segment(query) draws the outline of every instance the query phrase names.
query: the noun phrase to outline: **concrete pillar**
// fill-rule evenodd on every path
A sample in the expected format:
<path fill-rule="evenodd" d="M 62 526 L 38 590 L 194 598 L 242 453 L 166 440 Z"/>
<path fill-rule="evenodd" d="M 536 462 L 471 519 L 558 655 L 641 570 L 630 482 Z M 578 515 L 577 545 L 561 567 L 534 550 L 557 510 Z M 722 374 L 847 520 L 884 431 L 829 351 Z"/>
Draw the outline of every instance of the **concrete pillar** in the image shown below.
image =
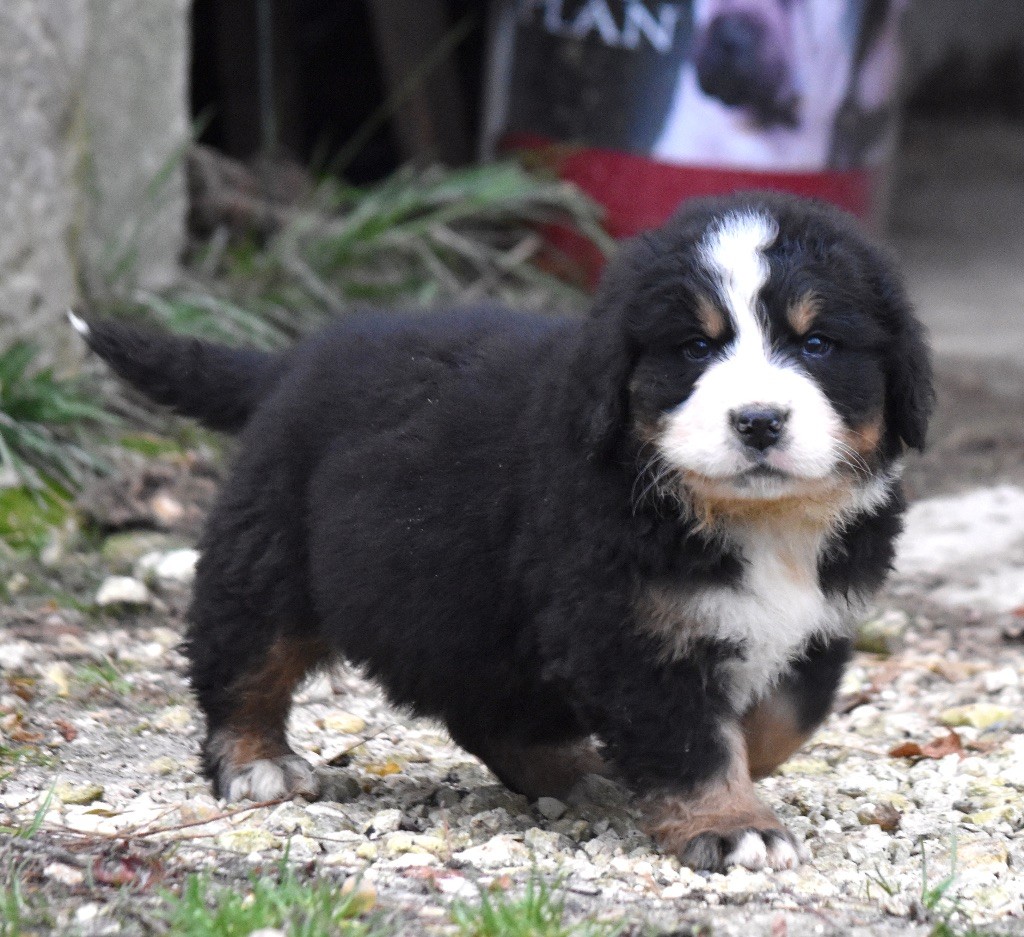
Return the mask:
<path fill-rule="evenodd" d="M 57 349 L 61 340 L 47 338 L 60 308 L 76 298 L 76 270 L 71 248 L 72 238 L 82 207 L 75 181 L 81 134 L 81 79 L 86 47 L 86 0 L 5 0 L 0 5 L 0 348 L 17 338 L 32 336 Z"/>
<path fill-rule="evenodd" d="M 0 348 L 23 336 L 38 342 L 58 364 L 70 362 L 80 347 L 59 322 L 65 308 L 80 299 L 82 286 L 100 284 L 120 269 L 123 283 L 161 284 L 171 276 L 183 243 L 185 210 L 184 171 L 180 160 L 172 161 L 188 138 L 188 0 L 4 0 L 0 5 Z M 155 191 L 153 184 L 167 167 L 167 178 Z"/>
<path fill-rule="evenodd" d="M 188 89 L 190 0 L 88 0 L 89 28 L 84 77 L 84 126 L 87 139 L 83 179 L 86 195 L 86 235 L 82 243 L 81 261 L 87 277 L 119 276 L 121 287 L 135 281 L 144 286 L 161 286 L 172 280 L 183 246 L 186 205 L 183 158 L 190 131 Z"/>

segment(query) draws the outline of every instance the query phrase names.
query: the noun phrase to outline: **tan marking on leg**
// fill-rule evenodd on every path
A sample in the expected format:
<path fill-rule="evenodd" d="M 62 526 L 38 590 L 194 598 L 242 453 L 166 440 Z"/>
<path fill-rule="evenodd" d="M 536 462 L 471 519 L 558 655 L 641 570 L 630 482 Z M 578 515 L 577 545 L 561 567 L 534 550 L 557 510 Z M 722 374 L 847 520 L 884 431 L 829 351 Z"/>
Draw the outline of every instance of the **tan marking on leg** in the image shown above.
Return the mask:
<path fill-rule="evenodd" d="M 726 326 L 726 318 L 715 302 L 705 295 L 701 294 L 697 298 L 697 317 L 707 336 L 712 339 L 717 339 L 724 333 Z"/>
<path fill-rule="evenodd" d="M 484 760 L 494 773 L 510 788 L 532 799 L 543 796 L 564 797 L 585 774 L 605 774 L 606 765 L 589 739 L 560 745 L 524 745 L 506 740 L 496 740 L 490 743 Z"/>
<path fill-rule="evenodd" d="M 329 649 L 325 642 L 312 638 L 280 637 L 271 645 L 259 669 L 245 675 L 232 689 L 234 708 L 222 727 L 212 734 L 206 745 L 208 760 L 216 766 L 219 786 L 223 793 L 228 794 L 234 781 L 250 766 L 262 762 L 284 762 L 298 759 L 288 744 L 286 735 L 287 721 L 295 688 L 308 673 L 328 657 Z M 306 784 L 292 771 L 289 777 L 297 783 Z"/>
<path fill-rule="evenodd" d="M 730 749 L 730 763 L 722 776 L 708 782 L 690 798 L 677 795 L 662 796 L 647 805 L 649 832 L 667 849 L 677 852 L 697 835 L 708 832 L 724 835 L 746 827 L 782 830 L 783 826 L 771 809 L 758 798 L 749 771 L 745 744 L 738 728 L 729 726 L 725 736 Z"/>
<path fill-rule="evenodd" d="M 750 773 L 755 780 L 768 776 L 806 741 L 811 732 L 801 730 L 795 706 L 788 694 L 780 690 L 753 706 L 743 717 L 742 728 L 745 739 Z"/>
<path fill-rule="evenodd" d="M 328 657 L 329 649 L 324 641 L 313 638 L 280 637 L 271 645 L 259 669 L 246 675 L 232 691 L 237 703 L 228 724 L 234 729 L 254 731 L 261 734 L 279 730 L 283 733 L 295 689 L 308 673 Z"/>
<path fill-rule="evenodd" d="M 787 318 L 795 333 L 800 336 L 806 335 L 810 330 L 819 312 L 817 301 L 812 293 L 802 295 L 793 305 L 787 309 Z"/>
<path fill-rule="evenodd" d="M 282 725 L 280 733 L 233 735 L 229 735 L 225 738 L 230 741 L 229 760 L 234 766 L 239 767 L 261 759 L 270 759 L 292 753 L 285 736 Z"/>

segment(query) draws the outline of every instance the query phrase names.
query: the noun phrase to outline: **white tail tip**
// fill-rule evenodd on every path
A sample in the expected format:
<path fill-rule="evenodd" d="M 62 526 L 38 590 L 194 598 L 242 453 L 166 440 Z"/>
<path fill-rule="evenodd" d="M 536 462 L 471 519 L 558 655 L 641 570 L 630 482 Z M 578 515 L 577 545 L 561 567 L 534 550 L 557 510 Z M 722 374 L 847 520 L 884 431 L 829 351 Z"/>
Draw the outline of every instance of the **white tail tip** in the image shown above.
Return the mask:
<path fill-rule="evenodd" d="M 87 336 L 90 330 L 88 325 L 82 318 L 75 314 L 73 310 L 69 309 L 67 312 L 67 318 L 73 328 L 82 336 Z"/>

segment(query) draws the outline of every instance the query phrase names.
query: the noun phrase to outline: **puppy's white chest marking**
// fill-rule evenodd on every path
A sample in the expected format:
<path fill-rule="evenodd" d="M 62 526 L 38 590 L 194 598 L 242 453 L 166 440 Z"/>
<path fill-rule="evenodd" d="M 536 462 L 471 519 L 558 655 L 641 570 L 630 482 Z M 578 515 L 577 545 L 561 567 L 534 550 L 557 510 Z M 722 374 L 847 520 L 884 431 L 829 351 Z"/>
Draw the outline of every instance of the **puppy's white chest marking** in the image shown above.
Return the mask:
<path fill-rule="evenodd" d="M 805 645 L 812 635 L 837 633 L 842 627 L 843 617 L 838 606 L 828 601 L 819 586 L 817 568 L 824 536 L 823 532 L 802 530 L 780 531 L 768 528 L 743 530 L 737 540 L 745 562 L 743 577 L 738 587 L 709 591 L 698 597 L 700 626 L 707 636 L 736 641 L 743 647 L 743 658 L 730 665 L 734 703 L 742 709 L 764 693 Z"/>
<path fill-rule="evenodd" d="M 728 664 L 732 702 L 741 711 L 766 692 L 813 635 L 839 633 L 845 620 L 839 602 L 829 602 L 818 585 L 817 565 L 825 537 L 824 531 L 802 528 L 781 530 L 768 526 L 751 525 L 732 531 L 730 539 L 743 560 L 742 578 L 734 585 L 706 587 L 693 592 L 683 583 L 678 591 L 663 591 L 654 602 L 657 613 L 649 618 L 650 628 L 664 640 L 670 656 L 685 655 L 689 642 L 700 637 L 733 642 L 741 647 L 743 656 Z"/>

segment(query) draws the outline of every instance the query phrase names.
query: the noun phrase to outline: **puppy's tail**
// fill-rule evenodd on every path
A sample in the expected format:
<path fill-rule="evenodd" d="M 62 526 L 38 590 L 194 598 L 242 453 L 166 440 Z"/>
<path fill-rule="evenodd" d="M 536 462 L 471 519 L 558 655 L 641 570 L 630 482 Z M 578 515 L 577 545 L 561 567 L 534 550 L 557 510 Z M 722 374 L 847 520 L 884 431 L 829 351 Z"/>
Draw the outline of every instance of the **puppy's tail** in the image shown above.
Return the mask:
<path fill-rule="evenodd" d="M 154 401 L 219 431 L 238 432 L 283 372 L 284 356 L 253 350 L 235 349 L 193 338 L 180 337 L 127 325 L 114 319 L 87 320 L 69 311 L 68 320 L 89 346 L 123 379 Z"/>

